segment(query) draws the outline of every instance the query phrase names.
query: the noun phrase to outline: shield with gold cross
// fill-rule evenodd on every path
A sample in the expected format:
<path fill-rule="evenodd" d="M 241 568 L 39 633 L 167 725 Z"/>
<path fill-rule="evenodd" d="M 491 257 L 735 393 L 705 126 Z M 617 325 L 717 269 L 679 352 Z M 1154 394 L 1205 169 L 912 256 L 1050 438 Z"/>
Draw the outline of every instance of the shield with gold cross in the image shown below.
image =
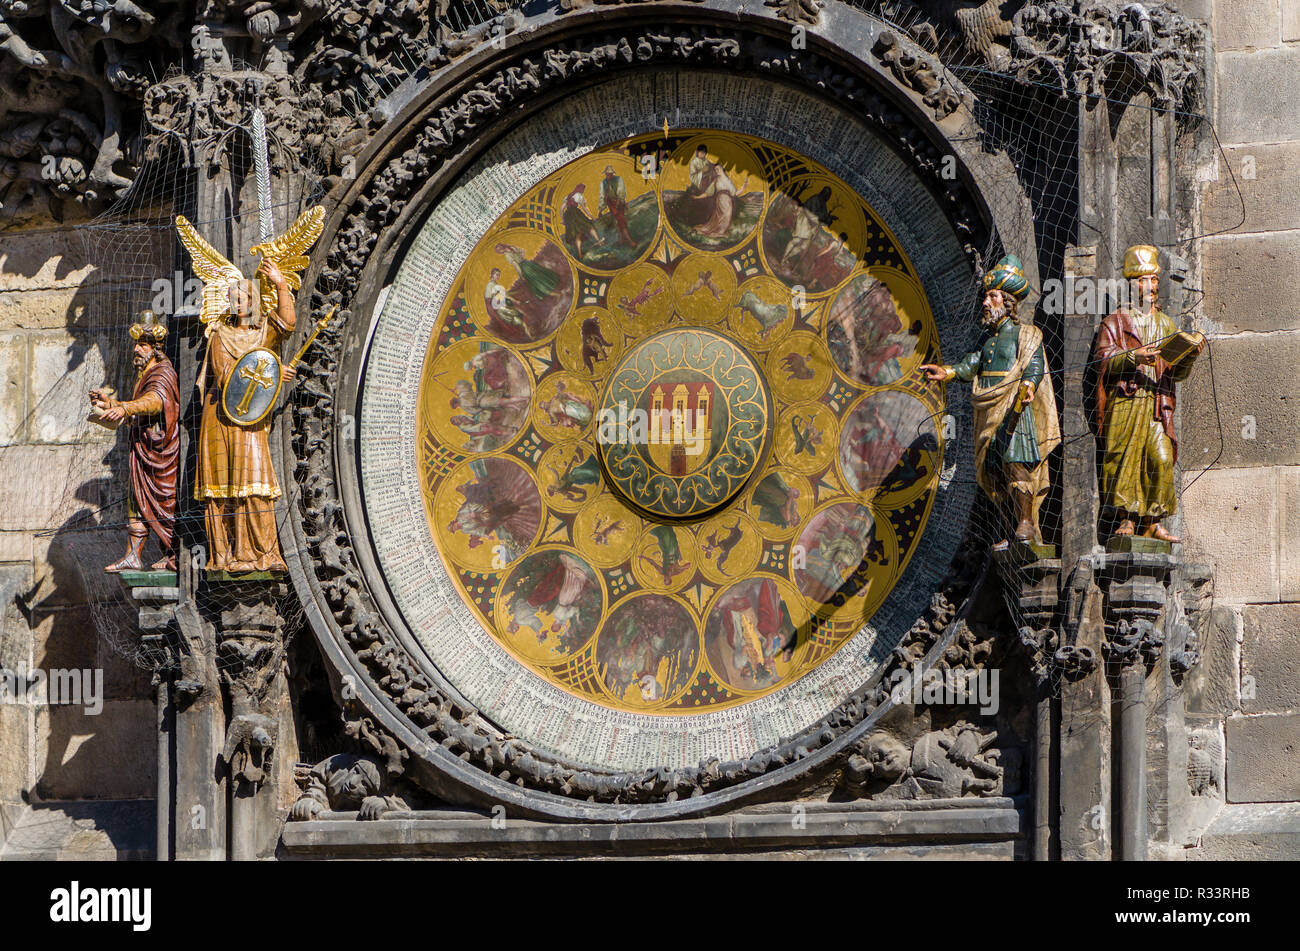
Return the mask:
<path fill-rule="evenodd" d="M 222 407 L 227 417 L 237 425 L 252 426 L 262 421 L 269 413 L 275 404 L 281 384 L 281 367 L 279 358 L 270 349 L 254 348 L 246 353 L 237 361 L 224 386 L 222 396 Z"/>

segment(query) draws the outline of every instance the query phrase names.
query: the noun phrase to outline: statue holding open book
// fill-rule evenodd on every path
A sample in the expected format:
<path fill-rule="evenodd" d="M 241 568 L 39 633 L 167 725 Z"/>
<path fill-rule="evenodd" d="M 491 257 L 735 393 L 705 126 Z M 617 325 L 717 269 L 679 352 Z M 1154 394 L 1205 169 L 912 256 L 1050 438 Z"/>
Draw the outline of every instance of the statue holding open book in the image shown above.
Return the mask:
<path fill-rule="evenodd" d="M 1121 308 L 1101 322 L 1094 350 L 1098 381 L 1095 426 L 1103 447 L 1100 481 L 1102 506 L 1112 510 L 1118 523 L 1113 535 L 1147 537 L 1174 544 L 1180 540 L 1164 528 L 1162 521 L 1176 513 L 1177 503 L 1173 483 L 1173 470 L 1177 455 L 1177 439 L 1174 428 L 1175 385 L 1185 379 L 1206 342 L 1202 334 L 1181 332 L 1170 317 L 1157 308 L 1160 268 L 1157 248 L 1143 244 L 1127 249 L 1122 274 L 1129 282 L 1131 306 Z"/>

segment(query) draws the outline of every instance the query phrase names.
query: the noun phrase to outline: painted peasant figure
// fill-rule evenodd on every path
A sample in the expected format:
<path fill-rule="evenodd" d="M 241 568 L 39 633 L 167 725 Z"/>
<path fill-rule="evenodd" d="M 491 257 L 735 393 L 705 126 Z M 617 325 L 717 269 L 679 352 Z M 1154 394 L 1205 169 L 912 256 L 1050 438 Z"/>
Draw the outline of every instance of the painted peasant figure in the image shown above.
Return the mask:
<path fill-rule="evenodd" d="M 1038 514 L 1049 488 L 1048 457 L 1061 441 L 1053 389 L 1044 352 L 1042 331 L 1018 320 L 1017 308 L 1030 289 L 1019 258 L 1008 254 L 984 279 L 985 293 L 981 325 L 988 332 L 978 349 L 953 366 L 924 365 L 921 369 L 931 381 L 960 380 L 971 383 L 974 415 L 976 478 L 979 485 L 997 504 L 1010 509 L 1017 541 L 1042 543 Z"/>
<path fill-rule="evenodd" d="M 1121 308 L 1101 322 L 1093 354 L 1098 374 L 1095 425 L 1103 450 L 1100 482 L 1102 506 L 1113 509 L 1119 522 L 1114 534 L 1120 536 L 1141 535 L 1172 543 L 1180 540 L 1162 527 L 1162 520 L 1176 513 L 1177 502 L 1173 485 L 1173 469 L 1177 456 L 1177 441 L 1174 429 L 1175 384 L 1187 378 L 1196 357 L 1205 347 L 1204 337 L 1173 366 L 1161 356 L 1162 345 L 1180 334 L 1172 319 L 1157 308 L 1160 266 L 1156 247 L 1141 245 L 1127 249 L 1122 274 L 1129 281 L 1133 308 Z"/>

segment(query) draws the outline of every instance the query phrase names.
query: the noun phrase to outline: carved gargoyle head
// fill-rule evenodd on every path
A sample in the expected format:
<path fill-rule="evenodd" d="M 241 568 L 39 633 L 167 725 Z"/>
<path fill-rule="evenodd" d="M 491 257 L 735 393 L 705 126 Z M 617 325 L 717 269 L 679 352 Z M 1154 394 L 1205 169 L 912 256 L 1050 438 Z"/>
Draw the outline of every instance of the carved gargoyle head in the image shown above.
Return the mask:
<path fill-rule="evenodd" d="M 273 755 L 278 728 L 275 720 L 260 714 L 244 714 L 234 717 L 228 729 L 223 758 L 229 767 L 233 778 L 257 785 L 265 780 Z"/>

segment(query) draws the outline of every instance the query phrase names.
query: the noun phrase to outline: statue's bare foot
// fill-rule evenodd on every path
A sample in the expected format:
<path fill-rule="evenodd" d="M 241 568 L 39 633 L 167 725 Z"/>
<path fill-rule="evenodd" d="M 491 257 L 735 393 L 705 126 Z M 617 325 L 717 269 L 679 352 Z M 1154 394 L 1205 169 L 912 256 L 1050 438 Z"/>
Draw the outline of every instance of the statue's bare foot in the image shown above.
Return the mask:
<path fill-rule="evenodd" d="M 1151 537 L 1171 544 L 1180 543 L 1181 541 L 1180 537 L 1173 535 L 1163 528 L 1160 523 L 1153 523 L 1149 530 L 1149 537 Z"/>
<path fill-rule="evenodd" d="M 177 570 L 177 563 L 175 554 L 161 559 L 151 565 L 151 570 L 156 571 L 173 571 Z"/>
<path fill-rule="evenodd" d="M 1125 518 L 1119 525 L 1113 533 L 1117 536 L 1130 536 L 1134 534 L 1135 530 L 1134 520 Z"/>

